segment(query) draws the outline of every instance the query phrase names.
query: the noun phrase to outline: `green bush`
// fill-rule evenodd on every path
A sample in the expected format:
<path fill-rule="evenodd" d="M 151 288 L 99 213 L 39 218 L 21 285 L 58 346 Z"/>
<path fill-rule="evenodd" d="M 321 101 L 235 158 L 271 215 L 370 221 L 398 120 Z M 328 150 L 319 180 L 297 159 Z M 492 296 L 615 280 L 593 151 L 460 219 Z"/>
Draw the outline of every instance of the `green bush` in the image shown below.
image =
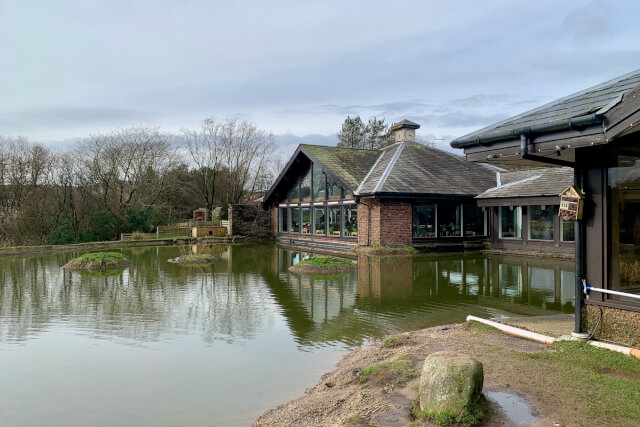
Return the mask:
<path fill-rule="evenodd" d="M 104 210 L 95 212 L 92 216 L 91 215 L 89 232 L 84 235 L 90 238 L 84 241 L 92 240 L 104 241 L 113 239 L 116 235 L 115 226 L 116 228 L 116 218 L 110 211 Z"/>

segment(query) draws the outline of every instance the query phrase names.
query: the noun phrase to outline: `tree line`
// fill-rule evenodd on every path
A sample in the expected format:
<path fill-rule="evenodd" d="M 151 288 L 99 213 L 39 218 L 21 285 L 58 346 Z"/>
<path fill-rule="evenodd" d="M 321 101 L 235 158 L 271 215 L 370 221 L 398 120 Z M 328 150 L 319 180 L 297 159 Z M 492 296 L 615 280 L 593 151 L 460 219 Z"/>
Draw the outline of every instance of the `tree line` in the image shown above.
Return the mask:
<path fill-rule="evenodd" d="M 133 127 L 90 136 L 68 150 L 56 152 L 22 137 L 0 137 L 0 245 L 60 244 L 112 239 L 126 232 L 152 232 L 156 227 L 190 217 L 193 210 L 200 207 L 211 209 L 219 206 L 225 209 L 229 204 L 248 202 L 260 196 L 273 180 L 275 147 L 272 135 L 248 121 L 231 120 L 221 121 L 212 118 L 204 120 L 199 129 L 187 129 L 178 134 L 172 134 L 153 127 Z"/>

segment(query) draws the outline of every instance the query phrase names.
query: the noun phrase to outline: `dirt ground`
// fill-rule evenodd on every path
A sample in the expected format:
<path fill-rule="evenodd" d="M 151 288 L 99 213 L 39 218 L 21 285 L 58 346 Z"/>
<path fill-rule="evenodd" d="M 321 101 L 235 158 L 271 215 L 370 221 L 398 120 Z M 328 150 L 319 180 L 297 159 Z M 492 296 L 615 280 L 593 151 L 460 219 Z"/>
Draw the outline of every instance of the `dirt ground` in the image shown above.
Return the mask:
<path fill-rule="evenodd" d="M 531 414 L 538 418 L 532 425 L 541 426 L 596 425 L 635 425 L 622 415 L 615 420 L 588 410 L 589 403 L 575 394 L 571 388 L 577 386 L 562 379 L 567 368 L 537 355 L 544 352 L 559 351 L 551 347 L 513 337 L 476 323 L 468 323 L 431 328 L 402 334 L 347 354 L 333 372 L 323 375 L 320 382 L 301 397 L 278 407 L 260 416 L 255 422 L 255 426 L 381 426 L 436 425 L 433 421 L 414 420 L 410 410 L 412 402 L 416 397 L 419 377 L 425 356 L 436 351 L 449 350 L 468 354 L 482 362 L 484 367 L 484 391 L 507 391 L 522 398 L 530 405 Z M 481 425 L 490 426 L 506 426 L 517 425 L 494 402 L 489 401 L 488 413 Z M 410 360 L 412 369 L 404 369 L 393 373 L 384 362 Z M 544 329 L 555 328 L 559 334 L 564 334 L 570 319 L 566 318 L 563 326 L 551 326 L 552 319 L 542 322 Z M 378 365 L 377 373 L 366 375 L 362 373 L 371 371 L 373 365 Z"/>

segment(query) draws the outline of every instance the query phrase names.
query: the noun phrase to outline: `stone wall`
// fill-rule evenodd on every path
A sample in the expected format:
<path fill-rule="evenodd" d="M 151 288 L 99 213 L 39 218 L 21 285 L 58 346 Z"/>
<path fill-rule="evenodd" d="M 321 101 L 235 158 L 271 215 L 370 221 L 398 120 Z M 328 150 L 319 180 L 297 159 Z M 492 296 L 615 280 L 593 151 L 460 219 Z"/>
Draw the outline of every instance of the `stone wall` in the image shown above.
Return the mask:
<path fill-rule="evenodd" d="M 636 348 L 640 348 L 640 313 L 638 312 L 619 309 L 608 307 L 602 307 L 603 315 L 601 323 L 595 336 L 596 339 L 606 340 Z M 584 327 L 586 331 L 592 332 L 600 316 L 600 312 L 597 306 L 591 305 L 587 305 L 583 311 Z"/>
<path fill-rule="evenodd" d="M 240 235 L 261 238 L 269 238 L 274 236 L 273 227 L 272 212 L 265 210 L 259 205 L 253 205 L 235 204 L 229 206 L 229 216 L 231 235 Z"/>
<path fill-rule="evenodd" d="M 411 229 L 412 221 L 412 206 L 410 201 L 400 200 L 366 199 L 360 202 L 358 206 L 358 245 L 385 246 L 408 246 L 412 245 L 412 233 Z"/>

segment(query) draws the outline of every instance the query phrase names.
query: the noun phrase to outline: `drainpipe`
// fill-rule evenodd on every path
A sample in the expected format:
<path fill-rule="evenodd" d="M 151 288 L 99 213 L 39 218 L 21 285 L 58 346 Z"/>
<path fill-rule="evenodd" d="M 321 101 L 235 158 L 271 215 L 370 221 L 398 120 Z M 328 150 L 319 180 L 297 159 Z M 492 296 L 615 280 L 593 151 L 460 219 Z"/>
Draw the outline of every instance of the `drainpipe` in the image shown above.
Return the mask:
<path fill-rule="evenodd" d="M 583 339 L 587 339 L 590 335 L 583 331 L 582 317 L 583 299 L 583 286 L 582 282 L 583 272 L 583 253 L 584 255 L 582 228 L 582 220 L 575 220 L 574 225 L 575 265 L 575 329 L 572 333 L 572 336 Z M 582 190 L 581 169 L 578 168 L 574 168 L 574 185 Z"/>
<path fill-rule="evenodd" d="M 575 329 L 572 335 L 577 338 L 587 339 L 589 335 L 583 331 L 582 319 L 583 293 L 582 279 L 583 275 L 583 251 L 582 221 L 577 219 L 574 223 L 574 232 L 575 236 L 574 240 L 575 252 Z M 528 149 L 528 136 L 524 133 L 520 135 L 521 143 L 521 147 L 520 154 L 523 159 L 528 160 L 564 166 L 569 166 L 574 168 L 574 185 L 582 189 L 581 170 L 575 167 L 575 163 L 567 162 L 562 160 L 529 154 Z"/>

